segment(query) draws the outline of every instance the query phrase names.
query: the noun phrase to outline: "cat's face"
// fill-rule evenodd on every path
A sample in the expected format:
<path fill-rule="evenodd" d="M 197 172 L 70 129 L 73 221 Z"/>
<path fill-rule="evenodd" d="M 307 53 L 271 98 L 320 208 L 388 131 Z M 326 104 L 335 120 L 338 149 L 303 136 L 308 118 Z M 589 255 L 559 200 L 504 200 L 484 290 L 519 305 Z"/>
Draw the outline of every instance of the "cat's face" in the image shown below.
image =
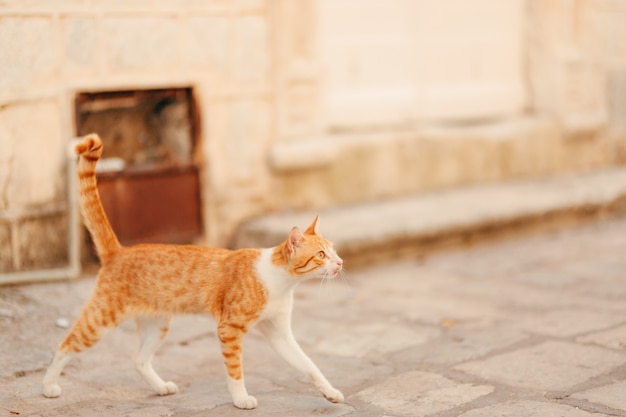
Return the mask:
<path fill-rule="evenodd" d="M 317 233 L 316 227 L 318 218 L 316 217 L 310 227 L 302 234 L 298 228 L 294 227 L 290 233 L 286 245 L 288 252 L 288 265 L 293 275 L 304 279 L 319 278 L 335 278 L 341 271 L 343 267 L 343 261 L 337 254 L 331 242 L 327 240 Z"/>

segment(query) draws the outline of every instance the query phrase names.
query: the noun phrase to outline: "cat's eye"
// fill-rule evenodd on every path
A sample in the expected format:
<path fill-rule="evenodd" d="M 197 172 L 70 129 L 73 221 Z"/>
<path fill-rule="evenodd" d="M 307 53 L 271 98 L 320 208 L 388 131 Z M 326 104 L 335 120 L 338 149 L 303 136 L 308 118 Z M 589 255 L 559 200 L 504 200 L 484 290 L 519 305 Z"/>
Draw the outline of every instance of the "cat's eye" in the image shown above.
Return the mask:
<path fill-rule="evenodd" d="M 326 255 L 325 255 L 324 251 L 320 251 L 317 253 L 317 257 L 320 259 L 324 259 Z"/>

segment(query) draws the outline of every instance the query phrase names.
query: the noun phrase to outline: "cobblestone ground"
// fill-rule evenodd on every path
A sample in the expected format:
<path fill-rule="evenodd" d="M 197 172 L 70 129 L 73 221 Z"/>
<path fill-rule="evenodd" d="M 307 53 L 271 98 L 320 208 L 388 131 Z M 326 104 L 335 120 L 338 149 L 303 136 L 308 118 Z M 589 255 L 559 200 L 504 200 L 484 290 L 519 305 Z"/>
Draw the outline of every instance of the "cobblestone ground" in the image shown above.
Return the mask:
<path fill-rule="evenodd" d="M 340 281 L 304 284 L 297 289 L 294 325 L 296 337 L 332 383 L 346 394 L 346 404 L 329 404 L 305 379 L 281 360 L 254 330 L 244 345 L 244 364 L 249 392 L 257 397 L 260 406 L 254 411 L 240 411 L 231 406 L 212 319 L 201 317 L 178 317 L 154 364 L 163 377 L 178 382 L 180 393 L 168 397 L 156 397 L 135 372 L 131 359 L 137 345 L 132 322 L 109 333 L 102 342 L 69 365 L 61 381 L 63 393 L 59 399 L 45 399 L 40 394 L 43 371 L 66 330 L 54 325 L 58 318 L 74 319 L 93 285 L 93 277 L 71 282 L 0 288 L 0 415 L 41 416 L 201 416 L 243 415 L 270 416 L 494 416 L 545 417 L 626 416 L 626 218 L 562 232 L 524 238 L 350 272 Z"/>

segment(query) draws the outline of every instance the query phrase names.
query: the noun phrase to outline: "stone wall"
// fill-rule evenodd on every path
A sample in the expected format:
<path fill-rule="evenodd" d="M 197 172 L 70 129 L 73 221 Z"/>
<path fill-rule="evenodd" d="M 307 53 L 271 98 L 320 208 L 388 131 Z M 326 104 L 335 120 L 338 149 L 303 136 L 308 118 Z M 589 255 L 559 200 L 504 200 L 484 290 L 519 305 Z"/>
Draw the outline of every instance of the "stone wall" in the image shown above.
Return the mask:
<path fill-rule="evenodd" d="M 0 248 L 0 272 L 46 267 L 63 262 L 66 239 L 66 147 L 75 134 L 73 99 L 77 92 L 181 87 L 192 87 L 200 109 L 203 199 L 207 242 L 221 243 L 239 220 L 259 211 L 255 204 L 263 193 L 263 156 L 273 130 L 272 65 L 270 9 L 264 0 L 157 1 L 36 0 L 27 2 L 10 0 L 0 3 Z"/>
<path fill-rule="evenodd" d="M 386 21 L 392 34 L 375 42 L 372 50 L 396 49 L 393 55 L 369 55 L 370 49 L 353 47 L 363 44 L 371 32 L 367 25 L 358 26 L 346 4 L 358 7 L 359 1 L 318 0 L 327 7 L 339 9 L 343 22 L 352 22 L 357 28 L 336 24 L 334 35 L 348 45 L 343 49 L 333 45 L 334 55 L 345 54 L 346 66 L 337 68 L 329 86 L 323 76 L 333 68 L 321 67 L 321 97 L 342 80 L 343 84 L 334 91 L 336 108 L 346 113 L 327 116 L 328 108 L 322 107 L 319 131 L 285 139 L 278 136 L 270 151 L 270 163 L 276 175 L 277 205 L 291 209 L 317 209 L 339 204 L 351 204 L 447 187 L 596 169 L 626 162 L 626 145 L 624 91 L 626 50 L 622 41 L 626 35 L 626 0 L 588 0 L 573 2 L 568 0 L 482 1 L 456 2 L 429 2 L 425 0 L 399 0 L 392 3 L 399 10 L 391 14 L 386 3 L 368 2 L 373 18 L 393 19 L 394 26 Z M 442 84 L 455 86 L 449 105 L 435 97 L 436 110 L 420 107 L 420 99 L 408 107 L 404 96 L 399 99 L 395 87 L 399 81 L 418 98 L 421 90 L 443 91 Z M 486 36 L 479 23 L 492 21 L 496 11 L 509 20 L 515 31 L 476 51 L 478 55 L 473 60 L 469 48 L 478 48 L 476 39 Z M 443 59 L 434 52 L 446 49 L 446 42 L 457 41 L 456 48 L 464 47 L 464 72 L 448 69 L 460 62 Z M 402 24 L 426 21 L 428 12 L 435 17 L 437 36 L 431 36 L 421 28 L 401 32 Z M 470 41 L 466 44 L 455 35 L 445 36 L 446 26 L 451 33 L 460 16 L 477 21 L 463 26 Z M 415 66 L 415 77 L 399 78 L 395 66 Z M 497 74 L 502 94 L 492 95 L 489 73 Z M 412 54 L 428 60 L 427 69 L 433 81 L 424 77 L 424 63 L 411 61 Z M 346 109 L 339 108 L 351 99 L 355 105 Z M 518 50 L 518 59 L 502 50 Z M 321 45 L 332 43 L 337 38 L 321 39 Z M 383 57 L 390 57 L 396 64 L 387 66 Z M 361 66 L 375 62 L 375 70 Z M 500 103 L 495 97 L 506 97 L 507 91 L 511 95 Z M 492 50 L 492 55 L 483 56 L 484 50 Z M 524 87 L 520 95 L 515 83 Z M 508 29 L 496 25 L 501 32 Z"/>
<path fill-rule="evenodd" d="M 334 0 L 111 0 L 6 0 L 0 3 L 0 272 L 46 267 L 62 262 L 66 254 L 66 146 L 75 133 L 73 99 L 78 92 L 191 87 L 200 110 L 204 244 L 229 246 L 241 223 L 265 213 L 359 203 L 445 187 L 598 168 L 626 162 L 626 81 L 626 0 L 513 0 L 506 9 L 501 0 L 464 0 L 461 15 L 478 20 L 465 26 L 476 49 L 485 56 L 462 55 L 471 71 L 446 71 L 457 64 L 438 54 L 449 40 L 445 30 L 432 37 L 420 22 L 436 22 L 436 27 L 459 20 L 458 3 L 422 0 L 372 1 L 367 4 L 398 8 L 393 19 L 413 16 L 406 37 L 394 31 L 396 44 L 430 64 L 414 78 L 415 110 L 403 95 L 399 112 L 374 99 L 361 108 L 343 108 L 335 114 L 328 96 L 338 78 L 349 89 L 367 81 L 367 62 L 376 63 L 375 82 L 390 80 L 379 93 L 394 103 L 396 65 L 386 65 L 374 48 L 341 69 L 343 78 L 334 76 L 328 62 L 328 17 L 351 16 L 350 8 L 333 15 Z M 515 30 L 494 44 L 495 51 L 507 51 L 509 67 L 491 68 L 499 55 L 488 56 L 477 42 L 483 35 L 481 21 L 489 21 L 491 3 L 514 23 Z M 362 22 L 353 19 L 339 26 L 350 41 L 350 30 L 363 30 Z M 455 102 L 446 107 L 445 93 L 448 82 L 455 86 Z M 492 91 L 489 76 L 496 73 L 499 89 Z M 426 92 L 433 93 L 435 107 L 429 107 Z M 406 81 L 412 81 L 411 71 L 403 71 Z M 495 98 L 508 97 L 501 107 Z M 356 104 L 360 94 L 351 95 Z"/>

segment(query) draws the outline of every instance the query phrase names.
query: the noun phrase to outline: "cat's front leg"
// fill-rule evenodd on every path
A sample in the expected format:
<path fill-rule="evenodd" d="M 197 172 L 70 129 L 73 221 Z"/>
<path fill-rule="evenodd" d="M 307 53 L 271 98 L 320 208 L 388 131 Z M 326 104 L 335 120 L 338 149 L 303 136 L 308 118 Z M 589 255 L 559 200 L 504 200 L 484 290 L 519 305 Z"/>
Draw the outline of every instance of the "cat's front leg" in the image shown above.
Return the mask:
<path fill-rule="evenodd" d="M 241 356 L 241 350 L 243 339 L 247 331 L 246 326 L 238 323 L 234 323 L 225 321 L 218 324 L 218 337 L 221 343 L 221 347 L 228 376 L 228 387 L 232 397 L 234 405 L 238 408 L 245 409 L 253 409 L 257 407 L 257 401 L 255 397 L 248 395 L 244 381 Z"/>
<path fill-rule="evenodd" d="M 257 407 L 257 402 L 256 398 L 248 394 L 245 386 L 243 374 L 239 379 L 232 377 L 229 372 L 228 379 L 228 387 L 232 397 L 234 405 L 238 408 L 243 409 L 253 409 Z"/>
<path fill-rule="evenodd" d="M 298 344 L 293 335 L 288 317 L 277 317 L 273 319 L 265 319 L 259 322 L 257 326 L 264 335 L 275 350 L 291 365 L 308 376 L 322 393 L 327 400 L 334 403 L 340 403 L 344 401 L 344 397 L 342 393 L 333 387 L 310 358 L 304 353 Z"/>

